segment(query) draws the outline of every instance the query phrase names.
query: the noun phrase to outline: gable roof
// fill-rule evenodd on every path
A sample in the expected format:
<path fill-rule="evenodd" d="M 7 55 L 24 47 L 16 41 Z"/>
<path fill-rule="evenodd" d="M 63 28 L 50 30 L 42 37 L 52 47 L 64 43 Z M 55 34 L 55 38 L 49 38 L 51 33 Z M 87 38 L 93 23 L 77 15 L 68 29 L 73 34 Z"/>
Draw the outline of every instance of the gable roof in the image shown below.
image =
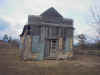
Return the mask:
<path fill-rule="evenodd" d="M 62 19 L 62 15 L 57 12 L 55 8 L 52 7 L 48 9 L 39 16 L 48 17 L 61 17 Z"/>

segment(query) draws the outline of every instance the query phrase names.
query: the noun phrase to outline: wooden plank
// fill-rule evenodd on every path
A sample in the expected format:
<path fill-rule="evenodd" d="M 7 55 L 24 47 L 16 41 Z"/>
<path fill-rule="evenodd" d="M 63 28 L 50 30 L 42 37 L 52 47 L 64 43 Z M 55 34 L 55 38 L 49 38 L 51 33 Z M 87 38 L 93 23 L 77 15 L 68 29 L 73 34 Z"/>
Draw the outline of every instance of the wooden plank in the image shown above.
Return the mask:
<path fill-rule="evenodd" d="M 59 49 L 63 49 L 63 38 L 59 38 Z"/>

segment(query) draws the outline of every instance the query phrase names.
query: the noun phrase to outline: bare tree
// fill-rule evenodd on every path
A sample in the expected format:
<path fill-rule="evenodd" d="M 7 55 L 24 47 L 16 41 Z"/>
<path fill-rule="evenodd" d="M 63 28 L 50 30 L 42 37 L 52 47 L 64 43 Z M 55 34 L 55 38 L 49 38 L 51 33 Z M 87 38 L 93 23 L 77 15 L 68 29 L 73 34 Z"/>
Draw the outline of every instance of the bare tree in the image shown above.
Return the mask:
<path fill-rule="evenodd" d="M 92 25 L 96 32 L 97 33 L 96 40 L 100 40 L 100 7 L 95 5 L 91 7 L 90 6 L 89 14 L 90 12 L 89 16 L 90 14 L 89 21 L 90 25 Z"/>
<path fill-rule="evenodd" d="M 89 12 L 90 13 L 89 16 L 90 14 L 89 21 L 90 25 L 93 27 L 96 32 L 97 35 L 93 37 L 97 38 L 95 40 L 95 47 L 98 48 L 99 48 L 100 44 L 100 7 L 97 5 L 95 4 L 91 6 Z"/>

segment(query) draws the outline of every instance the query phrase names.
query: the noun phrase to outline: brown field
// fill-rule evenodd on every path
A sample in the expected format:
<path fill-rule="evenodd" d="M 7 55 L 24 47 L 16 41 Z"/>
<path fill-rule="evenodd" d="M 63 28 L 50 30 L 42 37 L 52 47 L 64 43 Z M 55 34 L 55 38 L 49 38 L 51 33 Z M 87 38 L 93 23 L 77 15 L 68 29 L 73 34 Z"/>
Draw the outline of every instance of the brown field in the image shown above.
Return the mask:
<path fill-rule="evenodd" d="M 54 60 L 36 61 L 20 61 L 18 57 L 16 55 L 16 51 L 19 49 L 15 48 L 1 48 L 0 51 L 0 75 L 100 75 L 100 56 L 84 56 L 86 55 L 82 56 L 75 56 L 73 60 L 62 60 L 58 61 Z"/>

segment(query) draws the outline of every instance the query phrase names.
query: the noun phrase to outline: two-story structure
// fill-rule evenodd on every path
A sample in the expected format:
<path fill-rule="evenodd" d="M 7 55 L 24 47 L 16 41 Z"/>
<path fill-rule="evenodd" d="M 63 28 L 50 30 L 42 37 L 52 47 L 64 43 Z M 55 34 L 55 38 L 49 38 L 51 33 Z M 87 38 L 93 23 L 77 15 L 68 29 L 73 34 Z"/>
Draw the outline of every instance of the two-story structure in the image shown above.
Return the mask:
<path fill-rule="evenodd" d="M 22 34 L 20 35 L 21 43 L 21 47 L 19 53 L 21 57 L 21 58 L 26 59 L 33 59 L 37 60 L 50 59 L 56 59 L 59 54 L 59 52 L 67 53 L 68 52 L 72 51 L 73 39 L 73 20 L 68 18 L 63 18 L 63 16 L 58 13 L 52 6 L 51 8 L 50 8 L 41 14 L 37 16 L 33 15 L 29 15 L 28 18 L 28 24 L 24 26 L 24 28 Z"/>

